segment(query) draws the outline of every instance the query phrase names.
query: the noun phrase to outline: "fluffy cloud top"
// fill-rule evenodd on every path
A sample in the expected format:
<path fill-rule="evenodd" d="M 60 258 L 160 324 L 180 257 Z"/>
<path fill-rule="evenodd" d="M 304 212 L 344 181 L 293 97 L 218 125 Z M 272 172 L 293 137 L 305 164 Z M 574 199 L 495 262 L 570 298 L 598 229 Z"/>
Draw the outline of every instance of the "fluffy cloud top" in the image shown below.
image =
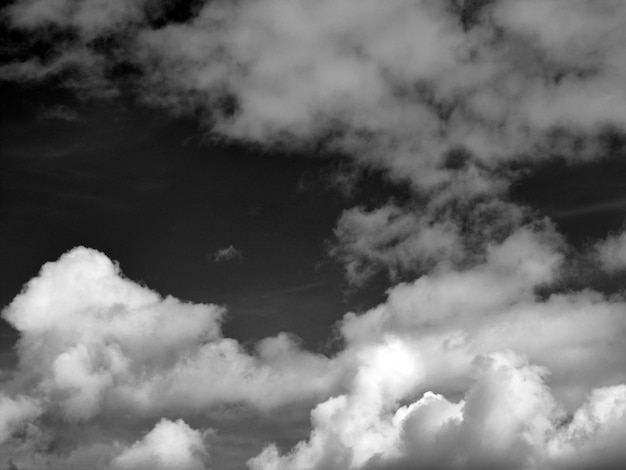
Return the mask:
<path fill-rule="evenodd" d="M 609 237 L 596 245 L 596 254 L 602 268 L 607 271 L 615 271 L 626 268 L 626 232 L 621 233 L 621 234 L 609 236 Z"/>
<path fill-rule="evenodd" d="M 529 365 L 525 360 L 510 352 L 504 352 L 478 357 L 474 364 L 475 377 L 462 400 L 450 403 L 443 395 L 427 392 L 418 400 L 406 406 L 398 406 L 398 397 L 391 401 L 381 400 L 376 393 L 362 397 L 357 386 L 351 394 L 334 398 L 318 406 L 312 413 L 313 431 L 309 440 L 301 443 L 289 454 L 280 455 L 276 447 L 271 446 L 248 463 L 253 470 L 313 469 L 334 468 L 393 469 L 555 468 L 573 462 L 576 454 L 607 451 L 607 439 L 615 451 L 615 433 L 621 437 L 626 429 L 625 394 L 624 386 L 596 389 L 584 405 L 576 411 L 572 420 L 567 425 L 563 412 L 544 383 L 545 369 Z M 371 375 L 370 392 L 389 382 L 390 375 Z M 624 457 L 623 452 L 618 449 L 620 457 Z"/>
<path fill-rule="evenodd" d="M 445 265 L 415 281 L 391 288 L 386 302 L 360 315 L 347 314 L 339 327 L 347 347 L 329 359 L 302 350 L 285 334 L 259 342 L 251 355 L 233 340 L 222 337 L 219 326 L 221 307 L 189 304 L 161 296 L 123 277 L 117 266 L 101 253 L 80 247 L 44 267 L 3 314 L 20 332 L 18 367 L 3 384 L 2 454 L 21 468 L 68 468 L 101 461 L 104 469 L 200 468 L 208 462 L 203 437 L 181 421 L 156 421 L 163 416 L 204 421 L 204 429 L 227 407 L 237 406 L 262 412 L 313 405 L 311 437 L 284 455 L 271 445 L 248 463 L 252 469 L 391 468 L 472 468 L 504 465 L 508 468 L 543 468 L 584 457 L 592 461 L 605 451 L 621 457 L 615 438 L 624 426 L 624 397 L 626 342 L 626 304 L 589 291 L 540 297 L 536 290 L 558 279 L 563 259 L 558 236 L 525 228 L 487 249 L 484 261 L 462 271 Z M 157 423 L 151 432 L 130 445 L 139 429 L 131 425 L 123 434 L 111 424 L 130 418 Z M 84 435 L 76 434 L 80 428 L 91 430 Z"/>
<path fill-rule="evenodd" d="M 204 446 L 201 433 L 192 429 L 181 420 L 174 422 L 163 419 L 143 438 L 125 450 L 113 460 L 112 465 L 115 470 L 205 470 L 205 464 L 208 460 L 208 454 Z"/>
<path fill-rule="evenodd" d="M 288 335 L 281 335 L 258 343 L 256 356 L 249 356 L 236 341 L 221 336 L 220 325 L 223 309 L 214 305 L 188 304 L 171 297 L 162 298 L 154 292 L 122 277 L 117 266 L 101 253 L 78 247 L 54 263 L 45 264 L 38 277 L 30 281 L 23 292 L 5 309 L 4 316 L 22 335 L 17 347 L 20 359 L 19 370 L 14 379 L 15 383 L 37 382 L 38 393 L 48 396 L 54 394 L 62 397 L 57 403 L 69 419 L 85 419 L 99 413 L 102 406 L 139 406 L 147 411 L 156 409 L 164 403 L 185 409 L 222 403 L 254 402 L 258 407 L 267 408 L 323 393 L 336 379 L 327 375 L 327 359 L 300 350 Z M 306 385 L 301 382 L 305 375 L 308 381 Z"/>

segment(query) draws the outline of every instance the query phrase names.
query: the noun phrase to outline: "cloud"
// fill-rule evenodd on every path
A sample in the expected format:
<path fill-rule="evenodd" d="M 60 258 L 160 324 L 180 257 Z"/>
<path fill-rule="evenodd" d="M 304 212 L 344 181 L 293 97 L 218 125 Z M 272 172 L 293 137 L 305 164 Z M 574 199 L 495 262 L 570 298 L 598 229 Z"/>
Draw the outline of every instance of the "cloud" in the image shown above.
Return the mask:
<path fill-rule="evenodd" d="M 54 404 L 68 420 L 85 420 L 104 412 L 129 407 L 149 414 L 164 406 L 186 410 L 219 406 L 225 403 L 247 403 L 258 408 L 270 408 L 302 399 L 309 399 L 331 387 L 336 378 L 328 374 L 328 359 L 301 350 L 290 336 L 284 334 L 261 341 L 256 348 L 256 355 L 250 355 L 234 340 L 221 337 L 220 322 L 225 309 L 214 305 L 188 304 L 171 297 L 162 298 L 154 292 L 124 278 L 115 264 L 99 252 L 77 247 L 53 263 L 48 263 L 4 311 L 3 317 L 21 333 L 17 348 L 20 361 L 14 379 L 16 386 L 22 383 L 35 383 L 35 396 L 55 397 Z M 302 377 L 307 377 L 308 384 L 301 383 Z"/>
<path fill-rule="evenodd" d="M 210 256 L 212 260 L 217 263 L 226 262 L 237 260 L 242 261 L 243 257 L 242 253 L 236 248 L 232 245 L 228 245 L 230 246 L 219 249 Z"/>
<path fill-rule="evenodd" d="M 43 28 L 51 26 L 62 28 L 76 28 L 81 36 L 86 40 L 102 35 L 109 34 L 134 23 L 140 23 L 145 17 L 144 9 L 149 0 L 125 0 L 114 2 L 99 0 L 78 1 L 74 0 L 24 0 L 15 2 L 5 9 L 5 13 L 15 26 L 28 29 Z"/>
<path fill-rule="evenodd" d="M 379 2 L 350 0 L 305 2 L 280 0 L 204 2 L 186 22 L 170 23 L 159 16 L 164 4 L 139 0 L 117 2 L 57 0 L 53 2 L 17 0 L 5 10 L 13 26 L 39 34 L 48 26 L 75 32 L 75 38 L 58 48 L 58 66 L 41 68 L 35 75 L 41 77 L 64 70 L 63 57 L 82 51 L 86 68 L 94 70 L 91 61 L 106 61 L 103 71 L 125 61 L 141 72 L 139 91 L 144 101 L 178 110 L 202 107 L 210 114 L 212 131 L 249 141 L 298 147 L 323 140 L 331 150 L 341 150 L 362 164 L 380 167 L 426 191 L 453 186 L 465 196 L 502 191 L 503 180 L 498 170 L 512 161 L 532 162 L 556 151 L 569 159 L 592 158 L 602 145 L 595 137 L 608 127 L 625 130 L 624 50 L 626 10 L 620 2 L 555 1 L 436 2 L 425 0 L 405 0 L 382 6 Z M 117 37 L 116 47 L 107 56 L 95 47 L 94 37 Z M 24 72 L 27 62 L 9 65 L 16 80 Z M 468 156 L 451 166 L 450 154 L 460 150 Z M 161 18 L 162 27 L 151 26 L 154 18 Z"/>
<path fill-rule="evenodd" d="M 588 457 L 594 463 L 603 452 L 608 463 L 618 463 L 621 457 L 621 446 L 602 429 L 621 429 L 626 426 L 626 414 L 622 411 L 626 373 L 621 359 L 626 353 L 624 302 L 589 291 L 540 297 L 537 289 L 557 280 L 563 263 L 559 239 L 524 228 L 516 232 L 501 243 L 488 248 L 485 261 L 466 270 L 443 268 L 390 289 L 386 302 L 362 314 L 346 314 L 340 328 L 348 346 L 339 355 L 353 367 L 348 391 L 319 404 L 311 413 L 311 436 L 283 454 L 272 444 L 248 463 L 253 470 L 345 468 L 381 469 L 430 468 L 567 468 L 565 463 Z"/>
<path fill-rule="evenodd" d="M 604 2 L 595 8 L 580 0 L 566 5 L 560 2 L 484 2 L 481 9 L 468 3 L 456 13 L 447 2 L 403 1 L 381 7 L 378 2 L 322 1 L 313 3 L 267 0 L 259 2 L 208 3 L 191 22 L 140 33 L 140 61 L 149 56 L 152 68 L 148 72 L 148 97 L 154 85 L 160 92 L 149 99 L 169 105 L 218 103 L 223 96 L 230 96 L 234 104 L 229 111 L 213 113 L 215 129 L 231 136 L 270 144 L 281 143 L 297 145 L 323 138 L 364 164 L 387 168 L 394 176 L 411 180 L 418 188 L 429 190 L 445 185 L 463 186 L 468 195 L 499 190 L 493 170 L 513 159 L 531 160 L 556 147 L 568 158 L 591 157 L 598 147 L 589 139 L 586 146 L 575 145 L 574 134 L 591 137 L 609 124 L 623 129 L 626 122 L 620 103 L 624 100 L 622 56 L 624 9 L 616 2 Z M 468 157 L 459 168 L 446 168 L 448 153 L 457 149 L 468 150 Z M 469 26 L 462 21 L 463 13 L 473 13 L 475 21 Z"/>
<path fill-rule="evenodd" d="M 380 387 L 386 385 L 400 390 L 393 381 L 420 380 L 409 374 L 417 372 L 409 357 L 403 360 L 393 352 L 397 345 L 382 346 L 386 360 L 401 360 L 385 374 L 377 374 L 366 366 L 361 371 L 367 378 L 357 377 L 353 391 L 318 405 L 311 414 L 313 429 L 310 439 L 297 445 L 291 452 L 281 455 L 276 446 L 269 446 L 259 455 L 249 461 L 249 467 L 254 470 L 345 468 L 382 469 L 567 468 L 577 468 L 577 459 L 593 454 L 608 453 L 607 463 L 617 464 L 624 457 L 618 437 L 626 431 L 625 390 L 623 386 L 594 389 L 588 399 L 569 420 L 545 383 L 546 369 L 530 365 L 524 358 L 507 351 L 477 357 L 472 365 L 474 378 L 460 401 L 450 401 L 440 394 L 426 392 L 418 401 L 400 407 L 398 397 L 382 396 Z M 358 383 L 368 384 L 366 390 L 361 390 Z M 395 371 L 409 375 L 393 376 Z M 563 467 L 567 461 L 575 467 Z"/>
<path fill-rule="evenodd" d="M 488 244 L 500 242 L 530 219 L 525 209 L 499 200 L 484 200 L 455 203 L 451 209 L 449 200 L 439 201 L 435 198 L 421 207 L 408 205 L 402 206 L 390 203 L 369 211 L 359 207 L 343 211 L 334 231 L 335 239 L 329 251 L 332 256 L 343 264 L 347 280 L 356 285 L 361 285 L 378 270 L 386 270 L 392 280 L 425 272 L 442 265 L 458 266 L 464 263 L 479 261 Z M 547 233 L 553 230 L 548 223 L 534 222 Z"/>
<path fill-rule="evenodd" d="M 505 221 L 515 229 L 504 209 L 494 216 L 459 221 L 458 214 L 472 212 L 471 206 L 494 200 L 514 211 L 524 211 L 507 201 L 506 190 L 522 171 L 557 155 L 573 163 L 595 159 L 607 151 L 608 135 L 626 132 L 626 69 L 622 44 L 626 41 L 626 8 L 619 2 L 604 0 L 592 4 L 585 0 L 461 1 L 403 0 L 383 5 L 373 0 L 321 0 L 314 2 L 280 0 L 199 2 L 182 21 L 167 21 L 168 3 L 131 0 L 116 2 L 56 0 L 52 2 L 18 0 L 5 10 L 12 26 L 47 41 L 45 31 L 51 27 L 72 33 L 45 58 L 34 57 L 1 66 L 0 76 L 15 80 L 39 80 L 71 71 L 71 86 L 112 94 L 121 82 L 127 83 L 141 102 L 180 113 L 203 110 L 208 132 L 266 146 L 308 151 L 313 147 L 350 157 L 358 168 L 378 167 L 393 179 L 409 182 L 421 204 L 417 210 L 405 207 L 387 236 L 414 218 L 417 232 L 382 250 L 355 243 L 358 207 L 340 221 L 337 252 L 352 282 L 360 282 L 376 269 L 395 275 L 437 256 L 459 258 L 454 236 L 464 240 L 484 233 L 483 240 L 492 236 L 491 226 Z M 370 212 L 370 221 L 395 208 L 382 207 Z M 362 225 L 364 240 L 371 236 L 371 227 Z M 484 248 L 475 242 L 468 250 L 471 254 Z"/>
<path fill-rule="evenodd" d="M 429 222 L 427 218 L 415 213 L 407 213 L 392 205 L 388 205 L 369 212 L 356 208 L 344 211 L 337 224 L 335 231 L 337 243 L 331 250 L 331 254 L 339 259 L 345 266 L 347 279 L 354 284 L 360 284 L 378 268 L 388 269 L 394 278 L 398 273 L 416 271 L 425 264 L 444 259 L 460 258 L 462 249 L 456 225 Z"/>
<path fill-rule="evenodd" d="M 611 272 L 626 268 L 626 232 L 623 233 L 609 236 L 608 238 L 596 244 L 596 256 L 602 269 Z"/>
<path fill-rule="evenodd" d="M 47 55 L 21 58 L 0 67 L 0 78 L 24 82 L 64 76 L 74 88 L 116 91 L 120 80 L 130 81 L 139 101 L 177 113 L 203 110 L 209 132 L 271 148 L 327 151 L 351 158 L 358 171 L 375 167 L 391 180 L 409 182 L 409 202 L 347 209 L 338 221 L 332 253 L 344 265 L 348 279 L 358 285 L 379 270 L 404 281 L 390 288 L 385 301 L 365 312 L 348 312 L 336 327 L 345 347 L 331 358 L 305 350 L 286 332 L 246 347 L 220 332 L 225 309 L 212 304 L 193 304 L 162 296 L 124 277 L 114 262 L 95 250 L 77 248 L 43 267 L 2 314 L 19 333 L 18 365 L 1 384 L 0 463 L 25 468 L 71 468 L 99 462 L 103 468 L 201 468 L 206 462 L 205 436 L 198 429 L 238 426 L 248 413 L 287 419 L 288 412 L 310 414 L 312 432 L 295 446 L 270 444 L 248 463 L 252 470 L 456 468 L 591 468 L 624 460 L 626 323 L 623 295 L 607 296 L 592 290 L 558 291 L 569 247 L 550 222 L 509 200 L 506 190 L 514 179 L 556 155 L 573 164 L 604 156 L 609 136 L 626 132 L 626 3 L 614 1 L 475 1 L 277 0 L 201 2 L 188 18 L 175 22 L 159 16 L 157 3 L 140 0 L 123 2 L 18 0 L 4 11 L 13 27 L 47 42 L 46 30 L 67 34 Z M 596 259 L 607 272 L 623 267 L 623 235 L 615 235 L 596 245 Z M 234 245 L 218 250 L 212 257 L 216 263 L 242 257 Z M 134 72 L 115 77 L 120 66 Z"/>
<path fill-rule="evenodd" d="M 590 460 L 602 449 L 619 452 L 607 429 L 621 429 L 621 386 L 626 380 L 622 358 L 626 353 L 625 302 L 590 291 L 540 296 L 536 291 L 558 280 L 563 265 L 562 240 L 555 234 L 524 226 L 501 242 L 488 245 L 483 261 L 464 269 L 445 264 L 409 283 L 402 283 L 389 290 L 387 301 L 359 315 L 347 314 L 338 327 L 346 347 L 330 358 L 304 351 L 288 334 L 262 339 L 250 353 L 234 340 L 221 336 L 222 307 L 190 304 L 160 295 L 123 277 L 115 263 L 97 251 L 79 247 L 44 267 L 5 310 L 3 316 L 19 331 L 18 366 L 3 382 L 3 442 L 0 454 L 20 468 L 62 468 L 102 461 L 105 468 L 154 468 L 159 458 L 164 468 L 205 465 L 204 438 L 178 419 L 198 423 L 197 428 L 219 428 L 224 416 L 242 426 L 250 412 L 266 415 L 288 409 L 304 411 L 311 408 L 312 435 L 285 455 L 271 445 L 249 462 L 252 469 L 357 468 L 404 468 L 422 445 L 425 462 L 445 468 L 472 468 L 486 465 L 539 468 L 542 462 L 570 461 L 580 454 L 574 440 L 583 439 Z M 142 438 L 145 422 L 155 429 Z M 164 441 L 171 442 L 166 450 L 157 450 Z"/>
<path fill-rule="evenodd" d="M 153 429 L 141 440 L 126 449 L 112 461 L 112 468 L 122 470 L 204 470 L 208 461 L 208 453 L 205 448 L 201 433 L 192 429 L 181 420 L 173 422 L 163 419 L 157 423 Z"/>
<path fill-rule="evenodd" d="M 116 454 L 111 440 L 120 432 L 112 425 L 134 417 L 137 424 L 128 423 L 118 440 L 127 441 L 141 422 L 151 422 L 164 416 L 217 418 L 225 413 L 262 413 L 312 402 L 328 396 L 340 381 L 341 371 L 333 368 L 330 359 L 302 350 L 291 336 L 283 334 L 261 340 L 250 354 L 235 340 L 222 337 L 220 323 L 225 309 L 214 305 L 184 303 L 172 297 L 164 297 L 123 277 L 117 265 L 101 253 L 85 248 L 75 248 L 55 262 L 48 263 L 3 312 L 3 316 L 21 335 L 15 350 L 19 358 L 17 368 L 3 378 L 1 404 L 3 412 L 0 428 L 4 448 L 0 453 L 30 468 L 66 468 L 62 462 L 89 462 Z M 195 460 L 197 439 L 186 427 L 179 423 L 158 425 L 156 431 L 117 460 L 121 468 L 133 468 L 152 454 L 161 456 L 166 468 L 183 468 L 174 463 L 178 456 L 192 468 L 200 468 Z M 171 434 L 182 447 L 169 447 L 174 453 L 154 453 L 151 449 Z M 145 463 L 136 468 L 158 468 Z"/>
<path fill-rule="evenodd" d="M 0 461 L 4 468 L 54 470 L 73 468 L 93 468 L 97 470 L 141 470 L 145 469 L 166 470 L 205 470 L 210 468 L 210 458 L 206 445 L 206 438 L 211 434 L 210 430 L 203 432 L 192 429 L 183 420 L 171 421 L 163 418 L 147 433 L 134 443 L 117 440 L 106 440 L 100 435 L 90 442 L 83 442 L 66 452 L 50 452 L 51 448 L 63 445 L 61 439 L 54 440 L 51 433 L 44 431 L 42 426 L 31 425 L 22 437 L 13 439 L 11 447 L 3 447 Z M 81 442 L 80 436 L 75 436 L 76 441 Z M 92 430 L 87 429 L 87 434 L 92 434 Z"/>
<path fill-rule="evenodd" d="M 9 397 L 0 392 L 0 444 L 6 441 L 18 429 L 36 418 L 41 414 L 42 410 L 38 402 L 32 398 L 18 395 L 14 398 Z"/>

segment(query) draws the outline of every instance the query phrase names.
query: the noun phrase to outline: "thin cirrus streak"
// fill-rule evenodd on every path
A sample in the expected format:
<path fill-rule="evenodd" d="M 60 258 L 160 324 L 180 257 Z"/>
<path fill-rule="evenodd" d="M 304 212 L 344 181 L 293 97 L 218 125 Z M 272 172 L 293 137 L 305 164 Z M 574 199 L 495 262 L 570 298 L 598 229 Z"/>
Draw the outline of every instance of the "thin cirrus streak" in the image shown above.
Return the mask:
<path fill-rule="evenodd" d="M 225 414 L 243 430 L 249 413 L 271 416 L 285 427 L 295 426 L 287 410 L 310 413 L 310 430 L 293 446 L 272 444 L 257 434 L 255 457 L 238 457 L 253 470 L 492 468 L 562 469 L 615 467 L 626 458 L 622 444 L 626 435 L 626 305 L 622 295 L 606 295 L 590 290 L 546 293 L 569 268 L 567 240 L 549 223 L 507 197 L 508 188 L 518 175 L 558 154 L 574 164 L 605 156 L 609 140 L 626 128 L 626 4 L 618 1 L 471 1 L 277 0 L 200 2 L 184 21 L 167 21 L 165 5 L 145 0 L 115 2 L 18 0 L 3 11 L 13 27 L 44 36 L 45 29 L 72 32 L 45 57 L 30 57 L 0 66 L 0 78 L 30 82 L 66 72 L 69 87 L 102 98 L 118 94 L 122 80 L 109 71 L 121 63 L 133 65 L 132 88 L 142 102 L 178 113 L 202 109 L 208 132 L 269 148 L 307 149 L 321 142 L 325 150 L 350 157 L 355 165 L 384 171 L 394 181 L 408 182 L 415 199 L 410 204 L 390 203 L 376 209 L 354 208 L 342 213 L 330 252 L 344 266 L 348 281 L 360 286 L 378 269 L 395 278 L 414 276 L 389 289 L 385 302 L 362 313 L 347 313 L 336 327 L 345 347 L 330 357 L 304 350 L 288 333 L 264 339 L 250 349 L 221 333 L 224 308 L 164 297 L 130 280 L 102 253 L 79 246 L 43 268 L 2 313 L 19 334 L 17 368 L 4 375 L 0 395 L 0 463 L 8 468 L 199 469 L 212 467 Z M 593 256 L 600 269 L 623 270 L 624 235 L 619 233 L 594 246 Z M 104 53 L 97 40 L 107 36 L 116 45 Z"/>

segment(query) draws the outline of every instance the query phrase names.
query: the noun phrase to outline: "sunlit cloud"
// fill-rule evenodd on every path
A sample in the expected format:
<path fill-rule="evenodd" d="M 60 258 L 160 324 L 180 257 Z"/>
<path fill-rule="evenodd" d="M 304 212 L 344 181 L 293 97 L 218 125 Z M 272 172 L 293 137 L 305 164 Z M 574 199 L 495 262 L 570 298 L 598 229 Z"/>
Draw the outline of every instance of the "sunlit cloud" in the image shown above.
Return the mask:
<path fill-rule="evenodd" d="M 208 133 L 269 149 L 340 154 L 357 168 L 343 184 L 350 190 L 365 169 L 375 168 L 391 181 L 409 183 L 409 200 L 345 209 L 336 224 L 329 252 L 342 266 L 348 283 L 365 288 L 372 275 L 384 271 L 393 283 L 382 302 L 361 312 L 348 312 L 335 326 L 342 347 L 331 356 L 308 351 L 288 331 L 248 345 L 224 336 L 221 329 L 228 307 L 164 297 L 123 275 L 118 265 L 101 252 L 79 246 L 44 266 L 1 315 L 19 334 L 17 368 L 0 375 L 0 464 L 8 468 L 209 469 L 220 424 L 241 429 L 248 415 L 271 417 L 288 428 L 290 412 L 310 417 L 310 432 L 292 448 L 266 441 L 247 465 L 252 470 L 393 469 L 571 469 L 614 465 L 626 459 L 622 443 L 626 435 L 626 304 L 622 294 L 555 290 L 567 269 L 571 248 L 552 222 L 510 199 L 508 189 L 518 176 L 558 156 L 572 165 L 604 157 L 611 136 L 626 133 L 626 3 L 615 1 L 507 1 L 249 0 L 200 2 L 184 21 L 167 22 L 165 3 L 143 0 L 123 1 L 17 0 L 3 11 L 12 27 L 46 40 L 46 30 L 68 33 L 44 56 L 21 58 L 0 66 L 0 79 L 24 83 L 56 77 L 76 90 L 91 90 L 101 98 L 118 94 L 121 78 L 111 71 L 124 64 L 138 102 L 177 113 L 198 113 Z M 626 267 L 626 234 L 619 232 L 592 246 L 590 260 L 609 274 Z M 230 244 L 208 255 L 214 264 L 243 260 L 242 251 Z M 47 119 L 74 119 L 65 109 L 48 110 Z M 285 293 L 297 293 L 319 284 L 304 284 Z"/>

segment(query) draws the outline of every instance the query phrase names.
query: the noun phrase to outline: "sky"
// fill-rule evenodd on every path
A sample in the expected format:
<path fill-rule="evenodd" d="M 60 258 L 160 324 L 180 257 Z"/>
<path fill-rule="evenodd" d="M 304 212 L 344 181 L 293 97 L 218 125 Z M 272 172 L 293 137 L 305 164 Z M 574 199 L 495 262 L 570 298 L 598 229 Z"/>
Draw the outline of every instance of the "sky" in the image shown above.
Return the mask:
<path fill-rule="evenodd" d="M 12 0 L 1 8 L 0 92 L 0 469 L 209 470 L 617 469 L 626 459 L 626 125 L 626 3 L 616 0 L 74 0 Z"/>

